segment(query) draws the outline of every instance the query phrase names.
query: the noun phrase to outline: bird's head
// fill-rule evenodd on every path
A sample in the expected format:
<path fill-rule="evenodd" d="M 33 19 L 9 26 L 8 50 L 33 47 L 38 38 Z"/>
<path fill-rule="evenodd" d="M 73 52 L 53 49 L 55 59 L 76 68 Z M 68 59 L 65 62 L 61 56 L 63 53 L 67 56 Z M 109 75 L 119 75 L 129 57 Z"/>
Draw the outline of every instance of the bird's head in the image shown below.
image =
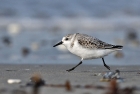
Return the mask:
<path fill-rule="evenodd" d="M 65 36 L 64 36 L 61 41 L 53 46 L 54 47 L 55 47 L 62 44 L 66 47 L 70 45 L 71 43 L 71 39 L 72 41 L 73 34 L 69 34 Z"/>

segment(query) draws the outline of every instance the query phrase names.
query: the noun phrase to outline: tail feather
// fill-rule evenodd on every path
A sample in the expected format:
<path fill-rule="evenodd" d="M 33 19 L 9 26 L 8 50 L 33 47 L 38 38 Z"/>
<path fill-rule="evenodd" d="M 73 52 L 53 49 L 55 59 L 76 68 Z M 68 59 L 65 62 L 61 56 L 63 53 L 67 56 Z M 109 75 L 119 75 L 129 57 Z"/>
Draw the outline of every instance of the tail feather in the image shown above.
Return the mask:
<path fill-rule="evenodd" d="M 122 49 L 124 47 L 120 45 L 115 45 L 111 48 L 116 49 Z"/>
<path fill-rule="evenodd" d="M 120 45 L 112 45 L 112 47 L 107 47 L 104 49 L 122 49 L 124 47 Z"/>

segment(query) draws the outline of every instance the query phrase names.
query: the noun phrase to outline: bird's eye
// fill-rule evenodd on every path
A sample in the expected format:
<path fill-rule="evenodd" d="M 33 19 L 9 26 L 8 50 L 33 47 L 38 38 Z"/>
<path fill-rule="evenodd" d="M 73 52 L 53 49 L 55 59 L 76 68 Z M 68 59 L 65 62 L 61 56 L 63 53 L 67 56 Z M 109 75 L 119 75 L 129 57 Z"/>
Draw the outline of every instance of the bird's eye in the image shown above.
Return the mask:
<path fill-rule="evenodd" d="M 67 40 L 68 40 L 68 38 L 64 39 Z"/>

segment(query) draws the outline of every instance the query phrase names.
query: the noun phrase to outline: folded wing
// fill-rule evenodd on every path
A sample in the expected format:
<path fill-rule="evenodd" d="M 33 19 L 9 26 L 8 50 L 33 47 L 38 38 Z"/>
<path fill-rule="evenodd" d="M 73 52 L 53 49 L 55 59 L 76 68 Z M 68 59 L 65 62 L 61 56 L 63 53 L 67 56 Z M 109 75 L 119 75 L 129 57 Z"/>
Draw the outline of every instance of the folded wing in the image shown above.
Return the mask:
<path fill-rule="evenodd" d="M 79 44 L 80 45 L 84 48 L 93 49 L 122 49 L 123 46 L 117 45 L 115 45 L 109 44 L 100 40 L 96 38 L 94 38 L 85 34 L 77 34 L 77 40 Z"/>

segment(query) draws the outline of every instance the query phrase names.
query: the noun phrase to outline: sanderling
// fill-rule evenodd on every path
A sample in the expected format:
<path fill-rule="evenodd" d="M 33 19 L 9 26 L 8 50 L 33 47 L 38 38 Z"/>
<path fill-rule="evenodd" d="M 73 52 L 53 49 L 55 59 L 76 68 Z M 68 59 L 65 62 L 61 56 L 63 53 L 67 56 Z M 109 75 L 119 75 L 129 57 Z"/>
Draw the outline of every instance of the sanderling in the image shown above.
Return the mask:
<path fill-rule="evenodd" d="M 69 34 L 62 38 L 62 41 L 53 46 L 54 47 L 55 47 L 62 44 L 72 53 L 80 57 L 81 59 L 81 60 L 77 65 L 72 68 L 67 70 L 69 72 L 73 70 L 81 64 L 82 64 L 83 59 L 84 60 L 91 59 L 102 58 L 103 63 L 106 68 L 110 70 L 110 67 L 106 64 L 104 60 L 104 56 L 106 56 L 111 53 L 118 50 L 121 50 L 123 46 L 118 45 L 114 45 L 106 43 L 96 38 L 89 36 L 85 34 L 76 33 L 74 34 Z"/>

